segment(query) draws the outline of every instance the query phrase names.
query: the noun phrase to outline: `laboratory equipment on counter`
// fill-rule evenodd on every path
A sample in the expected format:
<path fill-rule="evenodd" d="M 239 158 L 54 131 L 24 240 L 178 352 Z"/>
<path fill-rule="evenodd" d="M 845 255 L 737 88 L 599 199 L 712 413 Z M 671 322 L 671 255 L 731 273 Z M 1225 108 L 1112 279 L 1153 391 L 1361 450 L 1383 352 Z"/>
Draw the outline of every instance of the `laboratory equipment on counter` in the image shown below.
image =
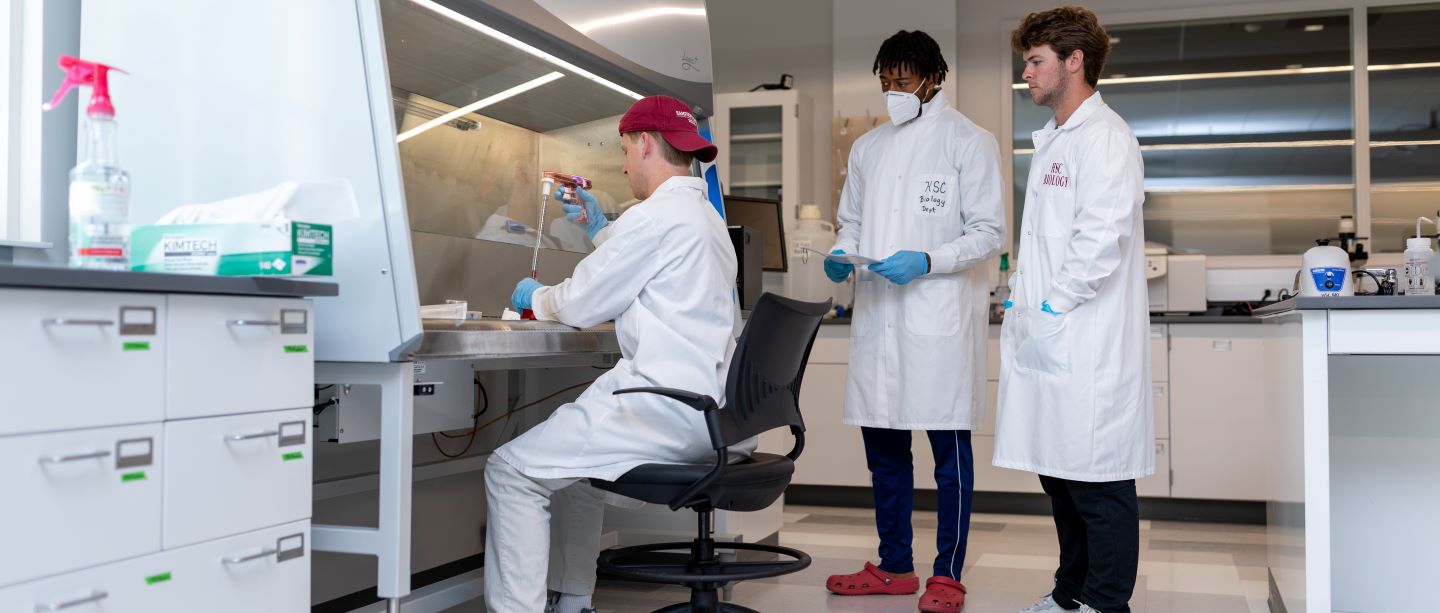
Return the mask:
<path fill-rule="evenodd" d="M 1208 296 L 1206 286 L 1206 258 L 1205 254 L 1182 253 L 1160 243 L 1147 242 L 1145 247 L 1146 271 L 1150 311 L 1156 313 L 1202 312 L 1208 308 Z"/>
<path fill-rule="evenodd" d="M 557 180 L 550 172 L 545 172 L 542 179 L 541 205 L 536 226 L 536 239 L 532 255 L 529 278 L 538 280 L 539 255 L 543 244 L 545 219 L 550 194 Z M 522 319 L 535 320 L 533 309 L 526 308 L 521 313 Z M 584 211 L 582 206 L 582 217 Z"/>
<path fill-rule="evenodd" d="M 737 273 L 736 286 L 741 310 L 751 310 L 762 292 L 762 268 L 763 250 L 762 240 L 750 227 L 731 225 L 727 229 L 736 254 L 737 262 Z"/>
<path fill-rule="evenodd" d="M 588 210 L 579 199 L 573 190 L 577 189 L 591 190 L 593 184 L 589 179 L 576 175 L 554 171 L 545 171 L 541 174 L 544 178 L 560 185 L 561 197 L 562 201 L 568 204 L 581 204 L 579 217 L 575 220 L 575 224 L 585 226 L 588 222 Z"/>
<path fill-rule="evenodd" d="M 789 236 L 789 265 L 784 284 L 784 295 L 794 299 L 809 302 L 822 302 L 827 299 L 834 299 L 839 285 L 830 282 L 823 271 L 824 257 L 818 256 L 813 252 L 830 253 L 837 237 L 833 225 L 821 219 L 819 205 L 805 204 L 799 206 L 796 228 Z"/>
<path fill-rule="evenodd" d="M 1349 254 L 1352 269 L 1362 269 L 1368 261 L 1368 254 L 1363 243 L 1357 242 L 1362 238 L 1356 236 L 1356 228 L 1353 216 L 1345 215 L 1340 218 L 1337 237 L 1339 247 Z"/>
<path fill-rule="evenodd" d="M 1302 263 L 1299 272 L 1299 296 L 1354 296 L 1354 283 L 1349 270 L 1349 254 L 1339 247 L 1329 245 L 1329 239 L 1317 239 L 1317 246 L 1310 249 L 1302 256 Z"/>
<path fill-rule="evenodd" d="M 66 77 L 52 99 L 41 108 L 47 111 L 57 107 L 72 88 L 79 86 L 91 87 L 91 98 L 86 110 L 86 136 L 85 156 L 69 173 L 70 183 L 68 203 L 70 224 L 69 228 L 70 266 L 74 268 L 129 270 L 129 207 L 130 181 L 128 173 L 118 166 L 115 112 L 108 92 L 108 73 L 112 70 L 126 72 L 111 66 L 62 54 L 58 63 L 66 72 Z"/>
<path fill-rule="evenodd" d="M 1435 253 L 1431 246 L 1431 239 L 1423 235 L 1421 226 L 1423 222 L 1435 223 L 1435 221 L 1422 216 L 1416 219 L 1416 236 L 1406 239 L 1406 249 L 1404 253 L 1404 294 L 1408 296 L 1435 296 L 1435 285 L 1430 270 L 1430 260 Z"/>

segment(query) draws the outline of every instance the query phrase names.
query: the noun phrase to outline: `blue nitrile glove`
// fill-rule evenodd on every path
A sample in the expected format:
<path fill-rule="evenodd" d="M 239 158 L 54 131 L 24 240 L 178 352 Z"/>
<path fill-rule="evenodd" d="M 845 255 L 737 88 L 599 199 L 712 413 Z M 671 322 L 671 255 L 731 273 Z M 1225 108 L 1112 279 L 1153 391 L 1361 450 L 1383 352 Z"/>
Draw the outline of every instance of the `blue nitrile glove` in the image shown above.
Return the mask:
<path fill-rule="evenodd" d="M 532 309 L 532 296 L 535 291 L 545 286 L 532 278 L 525 277 L 518 282 L 512 296 L 512 305 L 517 309 L 521 310 Z"/>
<path fill-rule="evenodd" d="M 853 264 L 833 261 L 826 259 L 824 263 L 824 269 L 827 276 L 833 283 L 842 283 L 847 279 L 854 269 Z M 831 254 L 845 254 L 845 250 L 838 249 L 831 251 Z"/>
<path fill-rule="evenodd" d="M 1006 311 L 1012 309 L 1014 305 L 1013 301 L 1009 300 L 1005 300 L 1003 303 L 1003 307 Z"/>
<path fill-rule="evenodd" d="M 915 251 L 899 251 L 879 263 L 869 265 L 869 269 L 898 285 L 904 285 L 929 272 L 929 264 L 928 259 L 924 253 Z"/>
<path fill-rule="evenodd" d="M 585 229 L 589 238 L 593 240 L 596 234 L 608 224 L 603 210 L 594 197 L 585 190 L 577 187 L 573 189 L 574 194 L 580 201 L 579 205 L 563 201 L 563 190 L 557 190 L 555 197 L 562 200 L 562 207 L 566 217 L 570 222 L 578 224 L 583 205 L 587 215 Z"/>
<path fill-rule="evenodd" d="M 1062 315 L 1062 313 L 1056 311 L 1049 305 L 1048 301 L 1042 301 L 1042 310 L 1043 312 L 1055 315 Z"/>

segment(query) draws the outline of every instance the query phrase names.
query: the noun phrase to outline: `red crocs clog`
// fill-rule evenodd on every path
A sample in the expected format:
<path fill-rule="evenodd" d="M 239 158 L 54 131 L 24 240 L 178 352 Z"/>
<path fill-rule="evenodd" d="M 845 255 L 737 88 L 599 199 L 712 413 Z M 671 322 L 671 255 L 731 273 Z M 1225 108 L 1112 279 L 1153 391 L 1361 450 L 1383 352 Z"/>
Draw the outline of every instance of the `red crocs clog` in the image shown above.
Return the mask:
<path fill-rule="evenodd" d="M 919 590 L 919 577 L 900 578 L 894 577 L 867 561 L 862 572 L 845 575 L 832 575 L 827 579 L 826 586 L 832 593 L 840 595 L 902 595 L 913 594 Z"/>
<path fill-rule="evenodd" d="M 919 600 L 919 611 L 923 613 L 959 613 L 963 607 L 967 590 L 963 584 L 951 578 L 942 576 L 934 576 L 926 581 L 926 590 Z"/>

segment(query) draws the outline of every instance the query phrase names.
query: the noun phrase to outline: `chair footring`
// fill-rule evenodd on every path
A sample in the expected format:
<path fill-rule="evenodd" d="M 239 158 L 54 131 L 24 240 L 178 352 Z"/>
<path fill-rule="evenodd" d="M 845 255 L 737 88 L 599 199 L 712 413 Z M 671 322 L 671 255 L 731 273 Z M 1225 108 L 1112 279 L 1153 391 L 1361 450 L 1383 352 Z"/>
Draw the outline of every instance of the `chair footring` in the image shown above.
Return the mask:
<path fill-rule="evenodd" d="M 787 561 L 722 562 L 718 561 L 700 562 L 691 559 L 685 563 L 665 564 L 626 564 L 622 559 L 628 556 L 665 551 L 692 551 L 693 542 L 677 542 L 642 545 L 602 551 L 597 565 L 601 572 L 627 580 L 682 585 L 702 589 L 711 589 L 727 583 L 778 576 L 803 570 L 811 564 L 810 555 L 789 547 L 751 543 L 712 542 L 708 545 L 716 551 L 752 551 L 775 554 L 791 558 Z"/>
<path fill-rule="evenodd" d="M 738 605 L 727 603 L 719 603 L 715 609 L 708 611 L 704 611 L 695 608 L 689 603 L 680 603 L 657 610 L 653 613 L 761 613 L 759 611 Z"/>

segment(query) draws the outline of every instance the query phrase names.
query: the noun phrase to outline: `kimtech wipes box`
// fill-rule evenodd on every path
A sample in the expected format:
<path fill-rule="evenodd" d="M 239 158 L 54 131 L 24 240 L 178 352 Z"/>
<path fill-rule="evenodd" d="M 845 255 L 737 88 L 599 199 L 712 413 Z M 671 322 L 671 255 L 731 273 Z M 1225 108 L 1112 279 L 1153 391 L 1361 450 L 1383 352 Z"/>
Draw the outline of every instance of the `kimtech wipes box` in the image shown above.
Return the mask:
<path fill-rule="evenodd" d="M 279 220 L 260 222 L 158 225 L 144 225 L 133 227 L 130 239 L 131 269 L 135 271 L 226 276 L 278 275 L 299 276 L 329 276 L 333 274 L 333 228 L 328 225 Z"/>

